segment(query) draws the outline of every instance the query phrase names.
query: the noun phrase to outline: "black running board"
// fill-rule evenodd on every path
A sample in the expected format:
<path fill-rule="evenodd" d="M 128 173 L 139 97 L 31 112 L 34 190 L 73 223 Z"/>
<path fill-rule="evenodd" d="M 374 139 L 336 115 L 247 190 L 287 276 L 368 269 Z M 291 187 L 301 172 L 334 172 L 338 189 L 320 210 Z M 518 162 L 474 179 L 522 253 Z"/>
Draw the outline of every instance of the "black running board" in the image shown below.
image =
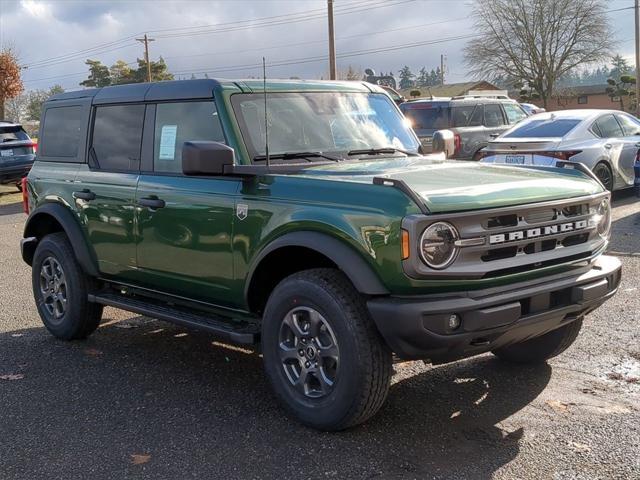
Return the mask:
<path fill-rule="evenodd" d="M 88 301 L 125 310 L 187 327 L 205 331 L 213 334 L 221 339 L 237 344 L 250 345 L 258 343 L 258 332 L 256 327 L 244 322 L 234 322 L 230 320 L 226 320 L 221 317 L 207 314 L 196 313 L 150 301 L 142 300 L 128 296 L 111 293 L 97 293 L 88 295 Z"/>

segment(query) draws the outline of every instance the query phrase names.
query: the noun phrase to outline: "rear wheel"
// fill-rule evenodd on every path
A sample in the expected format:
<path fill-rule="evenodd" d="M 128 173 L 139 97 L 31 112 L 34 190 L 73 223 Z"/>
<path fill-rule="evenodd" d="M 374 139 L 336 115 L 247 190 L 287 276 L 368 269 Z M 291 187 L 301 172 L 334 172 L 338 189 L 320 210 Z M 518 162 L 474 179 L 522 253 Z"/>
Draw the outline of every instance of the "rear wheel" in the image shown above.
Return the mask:
<path fill-rule="evenodd" d="M 613 176 L 611 168 L 604 162 L 600 162 L 594 167 L 593 172 L 598 178 L 608 191 L 613 191 Z"/>
<path fill-rule="evenodd" d="M 294 274 L 282 281 L 271 294 L 263 317 L 262 334 L 262 348 L 266 372 L 277 397 L 298 420 L 309 426 L 324 430 L 341 430 L 365 421 L 376 413 L 386 399 L 391 377 L 391 352 L 383 341 L 369 316 L 363 299 L 341 272 L 331 269 L 314 269 Z"/>
<path fill-rule="evenodd" d="M 530 340 L 518 343 L 497 349 L 492 352 L 498 357 L 503 360 L 511 362 L 524 364 L 529 363 L 541 363 L 564 352 L 576 339 L 582 327 L 582 317 L 562 327 Z"/>
<path fill-rule="evenodd" d="M 35 302 L 41 318 L 45 326 L 55 337 L 66 340 L 79 339 L 87 337 L 98 327 L 102 314 L 103 306 L 88 301 L 88 294 L 93 285 L 94 281 L 83 272 L 76 259 L 65 233 L 55 233 L 46 236 L 40 241 L 36 249 L 32 265 L 32 284 Z"/>

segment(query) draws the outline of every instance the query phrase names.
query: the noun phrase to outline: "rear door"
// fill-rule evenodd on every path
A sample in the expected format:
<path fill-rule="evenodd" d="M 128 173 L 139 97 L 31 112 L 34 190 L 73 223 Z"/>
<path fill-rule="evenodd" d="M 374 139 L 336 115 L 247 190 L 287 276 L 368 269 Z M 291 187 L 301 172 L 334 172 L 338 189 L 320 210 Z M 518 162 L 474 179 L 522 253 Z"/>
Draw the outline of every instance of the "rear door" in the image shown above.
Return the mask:
<path fill-rule="evenodd" d="M 623 145 L 618 166 L 620 176 L 623 182 L 628 186 L 632 186 L 634 181 L 634 165 L 636 157 L 640 149 L 640 122 L 636 119 L 630 116 L 623 114 L 616 114 L 615 116 L 622 128 L 624 136 L 622 140 Z"/>
<path fill-rule="evenodd" d="M 214 100 L 206 100 L 159 103 L 148 107 L 156 112 L 145 125 L 143 168 L 136 196 L 136 219 L 138 227 L 137 262 L 139 269 L 139 283 L 153 289 L 225 306 L 233 306 L 229 293 L 233 282 L 232 259 L 232 231 L 236 198 L 241 182 L 237 177 L 196 177 L 183 175 L 181 158 L 183 142 L 194 140 L 218 141 L 224 143 L 225 139 Z"/>
<path fill-rule="evenodd" d="M 142 133 L 145 111 L 145 104 L 121 104 L 117 105 L 100 105 L 94 108 L 92 118 L 92 127 L 86 164 L 81 166 L 76 177 L 74 196 L 79 207 L 80 217 L 87 236 L 95 251 L 101 273 L 108 275 L 116 275 L 121 279 L 132 278 L 136 264 L 136 248 L 134 232 L 134 208 L 135 192 L 139 176 L 141 152 Z"/>
<path fill-rule="evenodd" d="M 604 142 L 605 153 L 612 167 L 613 181 L 614 188 L 617 182 L 616 178 L 621 172 L 621 166 L 624 156 L 631 153 L 629 146 L 625 140 L 623 131 L 620 124 L 613 114 L 606 114 L 599 117 L 595 122 L 594 130 L 598 132 Z M 633 182 L 633 174 L 631 174 L 631 185 Z"/>

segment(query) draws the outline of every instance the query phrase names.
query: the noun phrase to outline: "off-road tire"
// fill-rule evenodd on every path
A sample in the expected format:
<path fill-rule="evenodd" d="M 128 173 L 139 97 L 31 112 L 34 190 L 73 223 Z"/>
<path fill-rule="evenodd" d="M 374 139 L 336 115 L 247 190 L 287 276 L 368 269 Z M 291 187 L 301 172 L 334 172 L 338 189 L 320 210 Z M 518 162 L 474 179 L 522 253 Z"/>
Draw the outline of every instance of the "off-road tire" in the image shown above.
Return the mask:
<path fill-rule="evenodd" d="M 294 417 L 307 426 L 326 431 L 342 430 L 364 422 L 378 411 L 386 399 L 392 373 L 392 353 L 382 338 L 369 315 L 363 298 L 344 275 L 336 269 L 323 269 L 308 270 L 293 274 L 280 282 L 269 297 L 263 317 L 262 330 L 262 350 L 266 372 L 276 396 Z M 329 394 L 322 398 L 309 398 L 293 386 L 285 371 L 280 355 L 281 329 L 287 314 L 298 308 L 310 308 L 320 313 L 334 333 L 339 352 L 338 372 Z"/>
<path fill-rule="evenodd" d="M 496 349 L 492 353 L 501 359 L 510 362 L 523 364 L 532 363 L 541 363 L 564 352 L 576 339 L 582 327 L 582 317 L 564 326 L 538 337 L 519 343 Z"/>
<path fill-rule="evenodd" d="M 88 301 L 88 293 L 95 287 L 95 281 L 84 273 L 76 259 L 72 247 L 64 233 L 54 233 L 46 236 L 39 242 L 35 252 L 32 264 L 32 284 L 34 297 L 39 314 L 45 326 L 51 334 L 60 339 L 66 340 L 83 339 L 90 335 L 98 326 L 102 316 L 103 306 Z M 42 289 L 42 269 L 45 261 L 48 267 L 52 264 L 59 265 L 63 273 L 65 287 L 66 307 L 60 317 L 56 318 L 56 313 L 51 311 L 45 304 L 46 295 Z"/>

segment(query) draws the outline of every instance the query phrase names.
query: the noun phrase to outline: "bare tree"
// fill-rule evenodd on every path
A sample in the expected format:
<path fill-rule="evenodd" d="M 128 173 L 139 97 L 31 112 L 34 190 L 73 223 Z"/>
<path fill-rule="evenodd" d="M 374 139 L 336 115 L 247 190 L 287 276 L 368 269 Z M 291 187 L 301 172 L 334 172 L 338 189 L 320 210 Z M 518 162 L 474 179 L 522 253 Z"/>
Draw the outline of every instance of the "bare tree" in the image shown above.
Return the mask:
<path fill-rule="evenodd" d="M 479 32 L 479 37 L 471 40 L 465 48 L 465 58 L 473 76 L 505 76 L 518 79 L 534 88 L 539 95 L 545 107 L 554 90 L 555 83 L 561 76 L 577 66 L 592 64 L 607 59 L 615 43 L 609 22 L 606 15 L 606 3 L 599 0 L 484 0 L 474 4 L 475 31 Z"/>

